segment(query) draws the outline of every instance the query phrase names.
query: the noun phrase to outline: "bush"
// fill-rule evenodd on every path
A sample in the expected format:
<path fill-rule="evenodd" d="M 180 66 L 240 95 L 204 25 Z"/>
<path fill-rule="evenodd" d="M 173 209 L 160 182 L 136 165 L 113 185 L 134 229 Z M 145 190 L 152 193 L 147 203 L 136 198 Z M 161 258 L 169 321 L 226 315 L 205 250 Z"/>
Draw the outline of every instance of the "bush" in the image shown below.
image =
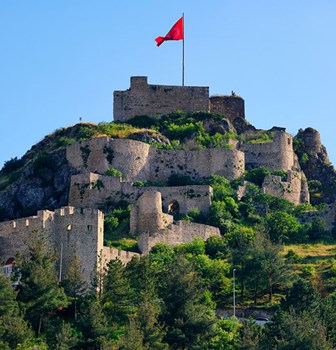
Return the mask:
<path fill-rule="evenodd" d="M 246 174 L 245 179 L 261 187 L 263 182 L 264 182 L 265 177 L 270 174 L 270 170 L 265 167 L 261 167 L 253 169 L 251 171 Z"/>
<path fill-rule="evenodd" d="M 108 168 L 105 172 L 105 175 L 115 177 L 122 177 L 122 172 L 117 169 L 116 169 L 112 167 Z"/>
<path fill-rule="evenodd" d="M 193 180 L 188 176 L 180 174 L 173 174 L 169 176 L 168 181 L 168 185 L 171 186 L 182 186 L 195 184 L 195 181 Z"/>
<path fill-rule="evenodd" d="M 285 256 L 284 256 L 286 260 L 287 263 L 296 264 L 300 263 L 302 262 L 302 258 L 293 250 L 291 248 Z"/>
<path fill-rule="evenodd" d="M 1 170 L 1 172 L 5 175 L 6 175 L 19 169 L 24 165 L 24 161 L 22 159 L 18 159 L 16 156 L 15 158 L 11 158 L 10 160 L 5 162 L 3 167 Z"/>

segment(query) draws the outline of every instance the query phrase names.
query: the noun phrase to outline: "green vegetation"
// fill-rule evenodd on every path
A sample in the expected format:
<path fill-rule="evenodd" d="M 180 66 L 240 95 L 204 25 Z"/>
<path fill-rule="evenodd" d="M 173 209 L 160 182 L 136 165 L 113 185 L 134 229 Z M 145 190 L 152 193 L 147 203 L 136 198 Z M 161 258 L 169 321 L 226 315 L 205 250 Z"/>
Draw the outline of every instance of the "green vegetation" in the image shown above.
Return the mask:
<path fill-rule="evenodd" d="M 112 167 L 108 168 L 105 172 L 105 175 L 115 177 L 122 177 L 122 172 L 117 169 L 116 169 Z"/>
<path fill-rule="evenodd" d="M 251 144 L 256 144 L 272 142 L 273 140 L 273 136 L 272 132 L 264 131 L 265 130 L 260 130 L 253 133 L 251 133 L 245 134 L 242 140 L 243 142 Z"/>
<path fill-rule="evenodd" d="M 252 229 L 242 228 L 222 237 L 214 237 L 206 242 L 198 239 L 191 243 L 173 247 L 162 244 L 155 246 L 149 255 L 134 259 L 125 267 L 119 260 L 112 260 L 104 269 L 100 258 L 90 286 L 83 281 L 79 260 L 75 259 L 59 284 L 54 268 L 54 254 L 46 246 L 45 235 L 33 235 L 29 243 L 28 254 L 17 259 L 17 266 L 20 270 L 21 280 L 15 291 L 8 280 L 0 276 L 0 344 L 2 349 L 30 349 L 35 346 L 40 349 L 182 349 L 293 349 L 333 349 L 336 345 L 335 309 L 336 305 L 335 295 L 326 293 L 317 282 L 320 271 L 309 264 L 304 274 L 294 268 L 308 257 L 309 248 L 316 247 L 316 252 L 323 249 L 322 245 L 307 247 L 300 251 L 293 245 L 283 250 L 281 246 L 273 243 L 265 233 Z M 232 270 L 236 268 L 236 307 L 253 306 L 258 314 L 258 307 L 268 307 L 273 321 L 262 327 L 250 320 L 239 322 L 234 318 L 215 318 L 216 308 L 232 306 Z M 113 209 L 107 221 L 107 229 L 116 228 L 121 221 L 126 218 L 127 210 Z M 329 246 L 326 257 L 335 254 L 335 246 Z M 335 261 L 327 260 L 335 269 Z"/>

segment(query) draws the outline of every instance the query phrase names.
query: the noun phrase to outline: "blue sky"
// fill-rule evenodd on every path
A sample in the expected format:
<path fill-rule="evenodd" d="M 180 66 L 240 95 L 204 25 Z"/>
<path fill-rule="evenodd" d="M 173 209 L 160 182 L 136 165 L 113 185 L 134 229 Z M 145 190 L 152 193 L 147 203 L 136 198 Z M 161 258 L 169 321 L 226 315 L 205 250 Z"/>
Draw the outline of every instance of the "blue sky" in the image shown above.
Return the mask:
<path fill-rule="evenodd" d="M 336 110 L 335 100 L 336 84 L 336 1 L 332 0 L 172 0 L 168 1 L 152 0 L 99 0 L 95 1 L 83 0 L 0 0 L 0 117 L 2 130 L 0 140 L 0 166 L 13 157 L 21 157 L 31 146 L 56 129 L 76 124 L 81 116 L 84 121 L 97 123 L 112 120 L 112 95 L 114 90 L 128 89 L 130 76 L 145 75 L 152 84 L 181 85 L 181 64 L 182 42 L 165 42 L 157 49 L 154 38 L 166 34 L 184 11 L 185 15 L 185 85 L 209 86 L 211 94 L 228 94 L 233 90 L 245 99 L 246 118 L 257 128 L 269 129 L 273 126 L 284 126 L 294 136 L 300 128 L 313 127 L 319 131 L 332 163 L 336 164 L 334 141 Z"/>

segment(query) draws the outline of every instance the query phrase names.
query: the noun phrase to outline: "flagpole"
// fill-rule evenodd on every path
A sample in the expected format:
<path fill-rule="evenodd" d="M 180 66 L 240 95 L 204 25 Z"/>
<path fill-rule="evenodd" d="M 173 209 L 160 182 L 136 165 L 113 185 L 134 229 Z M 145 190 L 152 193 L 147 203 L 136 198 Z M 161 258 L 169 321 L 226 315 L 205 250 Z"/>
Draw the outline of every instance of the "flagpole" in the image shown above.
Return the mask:
<path fill-rule="evenodd" d="M 183 22 L 183 38 L 182 42 L 183 40 L 182 49 L 182 86 L 184 86 L 184 38 L 185 36 L 184 31 L 185 33 L 184 26 L 184 13 L 182 14 Z"/>

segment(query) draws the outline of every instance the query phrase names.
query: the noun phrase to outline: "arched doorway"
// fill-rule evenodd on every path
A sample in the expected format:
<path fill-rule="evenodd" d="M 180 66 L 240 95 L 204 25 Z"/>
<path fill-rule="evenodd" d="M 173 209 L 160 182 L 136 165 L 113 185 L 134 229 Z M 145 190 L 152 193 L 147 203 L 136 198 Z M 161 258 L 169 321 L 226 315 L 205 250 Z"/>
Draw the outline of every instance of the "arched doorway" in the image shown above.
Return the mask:
<path fill-rule="evenodd" d="M 179 201 L 174 200 L 170 202 L 168 206 L 168 213 L 172 215 L 179 214 L 180 212 L 180 206 L 178 202 Z"/>

